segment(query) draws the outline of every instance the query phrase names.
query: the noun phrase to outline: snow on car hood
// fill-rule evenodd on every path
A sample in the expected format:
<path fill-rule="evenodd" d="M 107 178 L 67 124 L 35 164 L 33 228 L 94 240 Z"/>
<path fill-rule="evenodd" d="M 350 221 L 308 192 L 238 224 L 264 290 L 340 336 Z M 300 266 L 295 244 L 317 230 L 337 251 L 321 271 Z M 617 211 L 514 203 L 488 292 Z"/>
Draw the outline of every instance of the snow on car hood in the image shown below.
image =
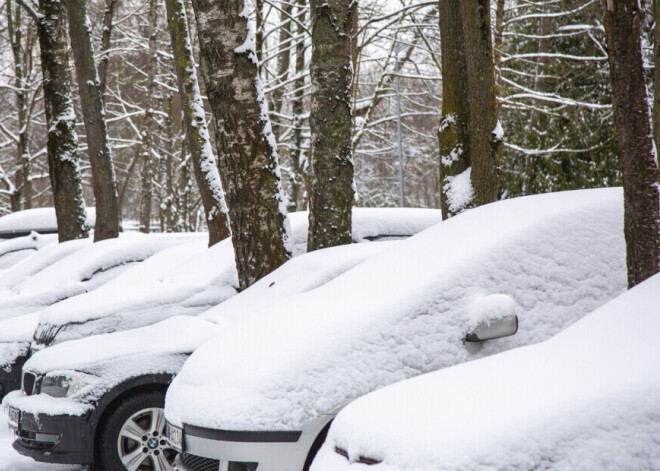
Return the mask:
<path fill-rule="evenodd" d="M 77 297 L 54 305 L 43 311 L 35 338 L 39 338 L 42 332 L 58 331 L 56 342 L 75 339 L 90 335 L 134 328 L 154 323 L 174 315 L 194 315 L 220 304 L 236 294 L 239 286 L 236 271 L 234 250 L 229 238 L 191 257 L 182 257 L 182 261 L 167 270 L 151 270 L 151 275 L 145 276 L 142 282 L 121 286 L 122 296 L 116 295 L 114 286 L 109 284 L 104 290 Z M 441 220 L 441 213 L 437 210 L 397 209 L 367 209 L 354 209 L 353 238 L 357 241 L 365 241 L 382 236 L 402 237 L 414 234 Z M 306 251 L 308 212 L 289 213 L 295 257 Z"/>
<path fill-rule="evenodd" d="M 57 234 L 40 234 L 33 231 L 32 233 L 26 236 L 19 237 L 2 241 L 0 241 L 0 255 L 9 253 L 20 250 L 31 249 L 37 250 L 49 244 L 57 241 Z"/>
<path fill-rule="evenodd" d="M 1 320 L 0 321 L 0 369 L 8 367 L 14 363 L 17 358 L 28 353 L 34 330 L 38 322 L 39 312 L 35 312 Z"/>
<path fill-rule="evenodd" d="M 57 221 L 54 207 L 48 207 L 46 208 L 36 208 L 19 211 L 0 217 L 0 234 L 4 233 L 9 234 L 13 233 L 34 231 L 38 232 L 49 231 L 57 231 Z M 88 207 L 86 210 L 86 222 L 89 228 L 93 228 L 95 224 L 95 207 Z"/>
<path fill-rule="evenodd" d="M 383 461 L 377 468 L 383 471 L 415 471 L 495 469 L 657 469 L 660 464 L 660 369 L 657 364 L 660 354 L 657 334 L 660 330 L 660 275 L 656 275 L 595 311 L 543 344 L 522 348 L 396 384 L 375 392 L 350 404 L 336 418 L 323 448 L 312 467 L 313 471 L 353 469 L 345 458 L 335 453 L 335 446 L 347 450 L 352 461 L 361 455 Z"/>
<path fill-rule="evenodd" d="M 626 285 L 622 190 L 617 188 L 545 194 L 503 201 L 470 210 L 399 243 L 313 291 L 294 296 L 233 323 L 195 351 L 169 389 L 166 401 L 166 417 L 173 423 L 234 430 L 299 430 L 303 424 L 381 386 L 502 350 L 547 339 L 591 310 L 622 292 Z M 468 309 L 490 294 L 502 294 L 514 299 L 521 327 L 515 336 L 485 343 L 479 354 L 470 354 L 461 341 L 479 319 Z"/>

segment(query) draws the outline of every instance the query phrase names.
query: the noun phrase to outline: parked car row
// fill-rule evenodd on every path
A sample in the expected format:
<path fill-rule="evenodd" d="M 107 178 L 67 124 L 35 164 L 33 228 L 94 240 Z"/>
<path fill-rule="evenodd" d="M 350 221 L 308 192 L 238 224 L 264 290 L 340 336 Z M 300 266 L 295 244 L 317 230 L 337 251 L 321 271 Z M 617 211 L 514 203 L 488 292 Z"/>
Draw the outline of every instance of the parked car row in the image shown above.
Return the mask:
<path fill-rule="evenodd" d="M 386 469 L 433 469 L 414 466 L 427 458 L 402 459 L 410 450 L 419 451 L 429 439 L 411 432 L 390 454 L 384 443 L 396 443 L 397 426 L 389 427 L 388 414 L 397 417 L 393 425 L 406 420 L 395 412 L 407 404 L 420 405 L 419 421 L 431 428 L 422 406 L 426 404 L 438 418 L 436 425 L 447 434 L 442 408 L 433 409 L 431 393 L 403 397 L 378 391 L 372 396 L 391 398 L 373 419 L 384 441 L 372 441 L 369 427 L 349 425 L 368 416 L 353 412 L 377 390 L 403 380 L 422 382 L 425 377 L 483 363 L 548 340 L 626 290 L 622 191 L 616 188 L 547 194 L 502 201 L 468 211 L 441 223 L 439 211 L 404 209 L 354 209 L 353 240 L 359 243 L 306 253 L 307 213 L 290 214 L 294 258 L 239 294 L 232 244 L 228 239 L 207 249 L 201 240 L 181 240 L 84 294 L 79 288 L 80 263 L 62 282 L 46 281 L 40 271 L 18 276 L 20 283 L 70 285 L 72 295 L 27 313 L 0 321 L 0 363 L 14 375 L 21 368 L 21 387 L 6 380 L 4 404 L 16 434 L 14 449 L 39 461 L 92 464 L 106 470 L 287 471 L 378 465 Z M 451 410 L 451 384 L 428 381 L 429 388 L 443 383 L 442 395 Z M 487 367 L 474 366 L 479 389 L 495 374 L 479 376 Z M 45 248 L 7 270 L 7 276 Z M 93 252 L 97 243 L 84 248 Z"/>

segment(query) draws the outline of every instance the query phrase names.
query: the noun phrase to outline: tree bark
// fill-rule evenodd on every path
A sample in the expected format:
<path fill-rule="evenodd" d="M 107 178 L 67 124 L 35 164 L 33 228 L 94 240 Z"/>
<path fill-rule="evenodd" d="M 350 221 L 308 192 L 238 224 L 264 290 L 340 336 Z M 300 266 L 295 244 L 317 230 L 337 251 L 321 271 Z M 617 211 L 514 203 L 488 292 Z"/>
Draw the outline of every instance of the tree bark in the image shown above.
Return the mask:
<path fill-rule="evenodd" d="M 108 51 L 110 47 L 111 35 L 112 34 L 114 13 L 118 0 L 105 0 L 105 5 L 102 23 L 103 27 L 101 41 L 99 66 L 98 67 L 99 84 L 100 94 L 104 97 L 107 81 L 107 74 L 109 59 Z"/>
<path fill-rule="evenodd" d="M 118 237 L 119 231 L 119 216 L 117 188 L 111 152 L 109 143 L 101 90 L 97 74 L 91 37 L 91 25 L 87 17 L 86 0 L 66 0 L 69 29 L 83 116 L 87 138 L 88 152 L 92 174 L 92 185 L 95 198 L 96 218 L 94 236 L 95 241 Z"/>
<path fill-rule="evenodd" d="M 82 188 L 81 176 L 78 163 L 78 142 L 75 130 L 75 114 L 71 96 L 67 69 L 69 61 L 67 44 L 65 6 L 57 0 L 40 0 L 39 5 L 40 16 L 36 18 L 41 54 L 41 59 L 43 74 L 45 111 L 48 130 L 47 148 L 49 172 L 58 227 L 58 238 L 60 242 L 73 239 L 88 237 L 88 230 Z"/>
<path fill-rule="evenodd" d="M 280 52 L 278 53 L 277 74 L 277 80 L 278 86 L 271 92 L 271 100 L 274 112 L 281 113 L 283 104 L 283 96 L 286 88 L 283 84 L 287 82 L 290 63 L 292 42 L 291 19 L 291 15 L 293 11 L 293 3 L 285 3 L 280 14 L 280 25 L 279 44 Z M 281 131 L 279 124 L 273 123 L 273 133 L 277 141 L 279 142 Z"/>
<path fill-rule="evenodd" d="M 213 112 L 220 174 L 228 207 L 240 288 L 244 289 L 284 263 L 290 256 L 287 246 L 286 216 L 280 180 L 277 153 L 261 85 L 258 75 L 254 40 L 248 29 L 247 6 L 241 1 L 218 2 L 211 0 L 193 0 L 201 53 L 201 65 L 208 98 Z"/>
<path fill-rule="evenodd" d="M 442 111 L 438 135 L 439 142 L 441 205 L 443 220 L 467 208 L 470 204 L 464 205 L 456 204 L 448 198 L 448 192 L 451 186 L 452 179 L 466 171 L 470 166 L 470 157 L 469 122 L 470 118 L 467 85 L 467 69 L 464 45 L 464 39 L 460 8 L 454 0 L 439 0 L 439 22 L 441 38 L 441 53 L 443 88 Z"/>
<path fill-rule="evenodd" d="M 140 210 L 140 232 L 149 233 L 150 229 L 152 199 L 153 187 L 153 171 L 152 158 L 153 144 L 154 110 L 156 105 L 155 88 L 155 81 L 157 69 L 157 26 L 158 16 L 157 7 L 158 5 L 157 0 L 150 0 L 149 17 L 149 47 L 147 89 L 147 108 L 144 115 L 144 123 L 142 128 L 141 157 L 142 164 L 141 183 Z"/>
<path fill-rule="evenodd" d="M 194 172 L 201 198 L 209 231 L 209 247 L 230 236 L 229 225 L 222 187 L 218 173 L 216 160 L 213 154 L 204 114 L 204 110 L 196 74 L 196 70 L 189 33 L 185 7 L 182 0 L 166 0 L 167 14 L 175 66 L 187 133 L 187 138 L 191 152 Z"/>
<path fill-rule="evenodd" d="M 657 179 L 657 167 L 653 152 L 641 53 L 640 37 L 643 17 L 637 0 L 607 1 L 605 25 L 613 100 L 613 108 L 624 187 L 624 228 L 627 254 L 628 286 L 632 287 L 658 272 L 660 264 L 660 241 L 659 198 Z"/>
<path fill-rule="evenodd" d="M 468 99 L 470 110 L 470 143 L 471 181 L 474 192 L 474 204 L 478 206 L 495 201 L 498 195 L 498 164 L 501 141 L 495 131 L 498 124 L 490 21 L 490 2 L 486 0 L 466 0 L 460 2 L 465 46 L 468 86 Z"/>
<path fill-rule="evenodd" d="M 310 5 L 311 10 L 312 38 L 311 78 L 312 88 L 311 96 L 310 125 L 312 146 L 309 213 L 308 251 L 344 244 L 351 243 L 352 207 L 354 196 L 353 182 L 351 93 L 352 87 L 352 37 L 354 13 L 357 3 L 352 0 L 311 0 Z"/>

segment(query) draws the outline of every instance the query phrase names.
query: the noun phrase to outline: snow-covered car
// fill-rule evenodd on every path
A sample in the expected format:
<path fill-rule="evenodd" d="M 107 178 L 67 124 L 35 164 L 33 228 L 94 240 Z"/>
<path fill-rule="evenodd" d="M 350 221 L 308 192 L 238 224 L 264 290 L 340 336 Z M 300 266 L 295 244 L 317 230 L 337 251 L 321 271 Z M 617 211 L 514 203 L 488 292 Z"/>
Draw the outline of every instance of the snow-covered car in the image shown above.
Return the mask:
<path fill-rule="evenodd" d="M 213 309 L 199 316 L 176 316 L 150 326 L 61 343 L 34 354 L 23 368 L 23 391 L 11 393 L 4 402 L 22 416 L 14 446 L 19 452 L 42 461 L 91 464 L 95 461 L 112 470 L 135 469 L 171 469 L 175 453 L 164 440 L 163 402 L 166 388 L 191 352 L 219 329 L 224 321 L 224 310 Z M 225 302 L 236 312 L 246 312 L 263 308 L 283 298 L 314 289 L 356 265 L 393 245 L 395 241 L 382 241 L 366 244 L 354 244 L 320 250 L 296 257 L 246 290 Z M 38 429 L 40 436 L 33 435 Z"/>
<path fill-rule="evenodd" d="M 6 240 L 0 240 L 0 273 L 8 269 L 47 245 L 57 241 L 57 234 L 40 234 L 33 231 L 30 234 Z"/>
<path fill-rule="evenodd" d="M 335 419 L 325 443 L 312 466 L 312 471 L 345 471 L 364 469 L 359 463 L 374 464 L 373 471 L 417 471 L 493 469 L 630 469 L 643 470 L 660 469 L 660 344 L 656 341 L 660 327 L 660 275 L 656 275 L 586 316 L 580 321 L 543 343 L 514 350 L 394 384 L 359 399 L 345 408 Z"/>
<path fill-rule="evenodd" d="M 626 280 L 622 190 L 617 188 L 545 194 L 508 200 L 472 209 L 399 243 L 316 289 L 251 312 L 224 313 L 223 327 L 189 357 L 167 392 L 165 412 L 169 443 L 182 454 L 177 460 L 178 469 L 186 471 L 229 469 L 268 471 L 307 470 L 334 416 L 347 403 L 379 388 L 418 375 L 527 344 L 542 342 L 625 290 Z M 484 324 L 498 325 L 497 320 L 509 318 L 512 311 L 520 318 L 516 335 L 487 342 L 474 342 Z"/>
<path fill-rule="evenodd" d="M 0 217 L 0 239 L 9 239 L 17 237 L 27 236 L 33 231 L 42 234 L 56 234 L 58 229 L 55 211 L 54 207 L 29 209 L 15 212 Z M 95 223 L 95 208 L 86 208 L 87 219 L 86 223 L 89 228 L 93 230 Z"/>
<path fill-rule="evenodd" d="M 88 239 L 74 240 L 46 247 L 0 276 L 0 284 L 4 275 L 11 275 L 15 278 L 35 265 L 31 259 L 36 258 L 42 259 L 61 255 L 61 251 L 69 251 L 68 254 L 7 290 L 0 292 L 0 320 L 0 348 L 0 398 L 10 391 L 20 387 L 20 368 L 29 355 L 30 341 L 38 320 L 39 311 L 50 305 L 96 289 L 158 252 L 172 246 L 204 238 L 203 234 L 124 234 L 118 238 L 93 243 Z M 28 338 L 20 338 L 28 333 Z"/>

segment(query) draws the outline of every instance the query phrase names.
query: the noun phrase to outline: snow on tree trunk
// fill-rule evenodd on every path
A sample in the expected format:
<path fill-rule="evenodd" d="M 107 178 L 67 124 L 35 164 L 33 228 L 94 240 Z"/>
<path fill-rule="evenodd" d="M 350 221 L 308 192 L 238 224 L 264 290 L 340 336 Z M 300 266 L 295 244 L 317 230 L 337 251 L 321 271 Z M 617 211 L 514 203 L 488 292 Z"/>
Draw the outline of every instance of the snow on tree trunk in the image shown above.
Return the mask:
<path fill-rule="evenodd" d="M 55 0 L 40 0 L 39 5 L 40 15 L 37 19 L 37 25 L 41 54 L 46 119 L 48 128 L 47 148 L 50 180 L 53 192 L 53 198 L 58 226 L 58 237 L 60 242 L 87 237 L 88 232 L 80 171 L 78 161 L 78 142 L 75 130 L 75 114 L 71 97 L 68 73 L 69 62 L 65 20 L 65 8 L 62 2 Z"/>
<path fill-rule="evenodd" d="M 469 141 L 470 145 L 469 150 L 471 166 L 471 182 L 474 189 L 474 205 L 480 205 L 495 201 L 498 196 L 498 162 L 502 139 L 501 127 L 497 119 L 491 28 L 490 23 L 490 2 L 486 0 L 466 0 L 460 2 L 464 36 L 468 87 L 468 101 L 470 109 Z"/>
<path fill-rule="evenodd" d="M 660 231 L 657 168 L 652 145 L 646 91 L 644 80 L 640 39 L 643 16 L 637 0 L 622 0 L 614 2 L 610 0 L 607 4 L 605 24 L 612 89 L 614 118 L 621 164 L 624 190 L 624 229 L 627 252 L 628 284 L 631 288 L 659 271 L 660 261 Z"/>
<path fill-rule="evenodd" d="M 443 87 L 442 114 L 438 133 L 440 161 L 441 207 L 444 220 L 471 206 L 471 200 L 467 198 L 474 193 L 465 189 L 453 188 L 461 182 L 470 186 L 470 179 L 455 179 L 459 175 L 464 174 L 470 167 L 469 116 L 469 105 L 467 91 L 467 70 L 464 43 L 463 29 L 459 4 L 451 0 L 439 0 L 439 22 L 441 37 L 441 52 Z M 451 197 L 459 195 L 463 197 L 456 199 Z"/>
<path fill-rule="evenodd" d="M 209 134 L 207 128 L 201 96 L 197 79 L 185 8 L 183 0 L 166 0 L 167 15 L 173 51 L 174 60 L 182 106 L 194 171 L 202 202 L 209 231 L 209 247 L 221 240 L 230 236 L 229 224 L 225 202 L 215 157 L 212 151 Z"/>
<path fill-rule="evenodd" d="M 218 152 L 218 164 L 228 208 L 240 288 L 244 289 L 284 263 L 290 256 L 288 245 L 288 222 L 284 205 L 276 146 L 257 69 L 254 36 L 248 25 L 248 4 L 240 2 L 216 2 L 212 0 L 193 0 L 201 53 L 201 65 L 208 98 L 213 112 Z"/>
<path fill-rule="evenodd" d="M 108 136 L 101 91 L 95 63 L 91 35 L 91 25 L 87 16 L 86 0 L 66 0 L 66 4 L 71 42 L 87 140 L 88 152 L 92 173 L 92 183 L 95 200 L 96 214 L 94 237 L 95 241 L 118 237 L 119 231 L 119 216 L 117 186 Z"/>
<path fill-rule="evenodd" d="M 311 95 L 310 124 L 312 147 L 309 198 L 309 222 L 308 251 L 344 244 L 351 243 L 352 207 L 354 196 L 353 182 L 351 93 L 352 89 L 352 38 L 354 10 L 358 3 L 352 0 L 311 0 L 312 54 L 310 67 L 312 90 Z"/>

